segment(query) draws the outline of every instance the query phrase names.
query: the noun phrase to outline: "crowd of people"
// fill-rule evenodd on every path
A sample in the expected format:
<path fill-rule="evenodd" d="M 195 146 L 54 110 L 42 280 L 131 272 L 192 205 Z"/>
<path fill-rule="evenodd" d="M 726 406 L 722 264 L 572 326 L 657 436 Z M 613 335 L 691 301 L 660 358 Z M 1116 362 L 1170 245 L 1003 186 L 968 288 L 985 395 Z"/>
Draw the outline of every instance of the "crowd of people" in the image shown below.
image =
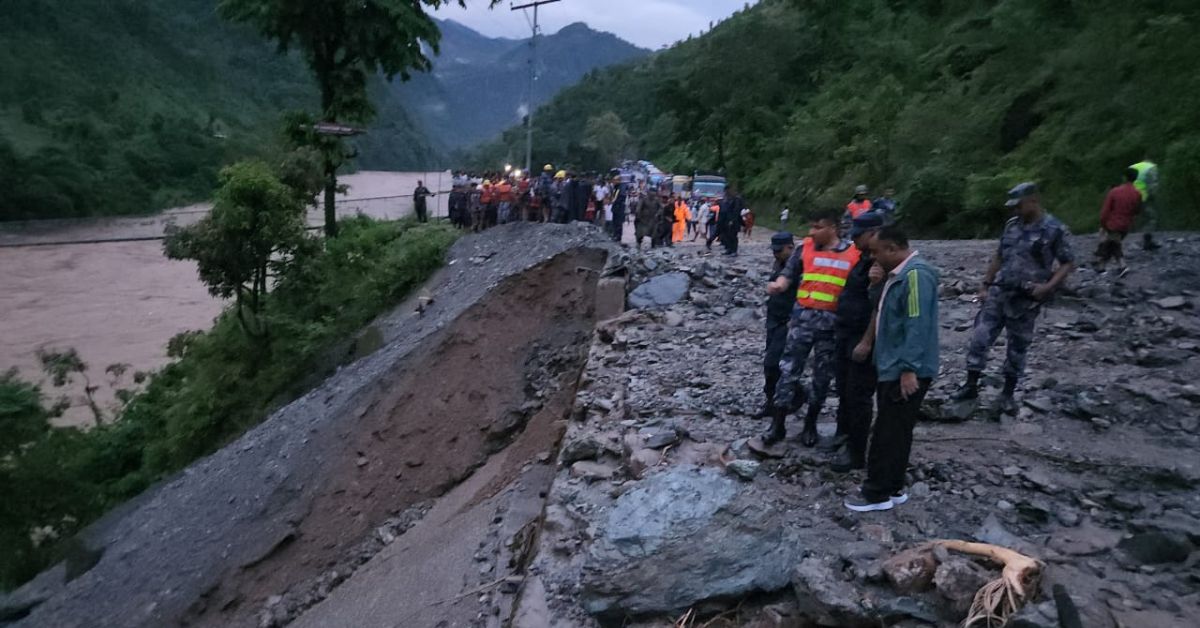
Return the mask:
<path fill-rule="evenodd" d="M 519 170 L 481 173 L 455 172 L 448 202 L 449 222 L 463 230 L 477 232 L 497 225 L 518 221 L 562 223 L 584 221 L 602 226 L 614 241 L 622 241 L 628 224 L 632 223 L 636 246 L 670 247 L 691 237 L 691 242 L 703 238 L 710 250 L 714 241 L 721 243 L 727 255 L 736 255 L 739 235 L 752 236 L 755 214 L 731 186 L 723 198 L 685 197 L 664 186 L 656 186 L 615 173 L 603 174 L 556 170 L 547 163 L 536 178 Z M 426 199 L 434 195 L 419 181 L 413 195 L 415 212 L 418 220 L 427 221 Z"/>
<path fill-rule="evenodd" d="M 830 468 L 839 473 L 866 467 L 866 476 L 858 494 L 845 499 L 846 508 L 859 512 L 887 510 L 907 501 L 905 475 L 912 446 L 912 435 L 922 402 L 939 370 L 938 271 L 911 248 L 905 231 L 893 221 L 891 211 L 866 199 L 861 186 L 847 209 L 812 215 L 808 236 L 798 246 L 786 231 L 771 238 L 775 261 L 768 292 L 767 346 L 764 366 L 766 403 L 759 415 L 771 418 L 770 427 L 752 446 L 768 449 L 786 438 L 786 416 L 804 408 L 800 443 L 808 448 L 818 445 L 817 421 L 835 380 L 839 397 L 836 432 L 825 448 L 834 453 Z M 1037 186 L 1026 182 L 1010 190 L 1008 204 L 1016 214 L 1007 224 L 984 280 L 984 304 L 976 320 L 967 361 L 968 380 L 954 396 L 960 400 L 975 399 L 988 351 L 1003 329 L 1008 329 L 1008 354 L 1004 369 L 1007 380 L 998 405 L 1001 412 L 1016 412 L 1013 394 L 1024 369 L 1034 319 L 1075 267 L 1065 227 L 1042 208 Z M 811 368 L 811 390 L 799 384 L 807 365 Z"/>
<path fill-rule="evenodd" d="M 869 201 L 867 188 L 860 185 L 845 209 L 812 215 L 807 237 L 799 245 L 786 230 L 772 236 L 774 267 L 769 281 L 764 366 L 766 403 L 758 416 L 771 419 L 764 435 L 751 441 L 752 447 L 767 451 L 785 438 L 787 415 L 804 409 L 800 443 L 807 447 L 818 446 L 817 419 L 835 380 L 838 399 L 836 434 L 822 446 L 833 455 L 830 466 L 836 473 L 865 468 L 867 473 L 858 493 L 845 499 L 846 508 L 858 512 L 888 510 L 906 502 L 905 476 L 921 404 L 939 370 L 938 271 L 910 247 L 906 233 L 895 223 L 896 207 L 890 190 L 881 198 Z M 1037 318 L 1077 266 L 1067 227 L 1044 209 L 1037 185 L 1028 181 L 1009 190 L 1006 204 L 1015 214 L 1005 224 L 975 300 L 981 304 L 972 329 L 964 365 L 967 378 L 951 396 L 952 402 L 976 405 L 990 349 L 1005 331 L 1004 383 L 991 416 L 1014 415 L 1018 409 L 1014 394 L 1024 374 Z M 1124 183 L 1109 191 L 1101 211 L 1101 237 L 1095 269 L 1102 273 L 1107 262 L 1116 260 L 1120 277 L 1126 273 L 1121 245 L 1139 214 L 1145 214 L 1144 249 L 1158 249 L 1152 238 L 1157 216 L 1157 166 L 1148 159 L 1127 169 Z M 811 387 L 799 384 L 806 366 L 811 368 Z M 781 222 L 786 224 L 789 210 L 781 211 Z"/>
<path fill-rule="evenodd" d="M 788 415 L 804 410 L 799 443 L 810 448 L 819 444 L 816 422 L 832 389 L 838 396 L 836 434 L 820 446 L 832 454 L 831 467 L 836 472 L 867 469 L 859 493 L 845 499 L 846 508 L 859 512 L 887 510 L 907 501 L 905 476 L 921 404 L 939 370 L 938 271 L 913 248 L 897 220 L 899 213 L 892 188 L 872 200 L 866 185 L 859 185 L 844 208 L 809 215 L 808 236 L 798 243 L 786 229 L 792 212 L 785 206 L 779 216 L 784 229 L 770 239 L 775 261 L 767 288 L 764 405 L 758 416 L 771 419 L 769 427 L 750 447 L 766 452 L 785 439 Z M 450 220 L 463 229 L 476 230 L 517 220 L 549 222 L 589 221 L 604 226 L 615 241 L 622 239 L 626 222 L 633 222 L 636 247 L 648 240 L 651 248 L 703 238 L 708 249 L 718 240 L 727 256 L 738 255 L 739 235 L 751 235 L 755 217 L 733 184 L 720 199 L 690 199 L 618 176 L 581 175 L 547 166 L 536 180 L 522 174 L 457 175 L 450 203 Z M 1009 190 L 1007 204 L 1014 214 L 1005 224 L 976 298 L 982 304 L 974 322 L 964 367 L 966 379 L 950 398 L 955 403 L 976 403 L 990 348 L 1007 332 L 1004 381 L 993 416 L 1016 413 L 1015 392 L 1024 373 L 1037 317 L 1077 266 L 1066 226 L 1044 210 L 1037 185 L 1027 181 Z M 1146 215 L 1144 248 L 1157 248 L 1152 236 L 1156 215 L 1157 167 L 1147 159 L 1127 169 L 1124 183 L 1109 191 L 1101 211 L 1101 241 L 1096 254 L 1096 270 L 1115 260 L 1121 277 L 1126 272 L 1122 244 L 1139 214 Z M 806 367 L 811 369 L 810 386 L 800 384 Z M 423 199 L 428 192 L 420 185 L 414 197 Z"/>

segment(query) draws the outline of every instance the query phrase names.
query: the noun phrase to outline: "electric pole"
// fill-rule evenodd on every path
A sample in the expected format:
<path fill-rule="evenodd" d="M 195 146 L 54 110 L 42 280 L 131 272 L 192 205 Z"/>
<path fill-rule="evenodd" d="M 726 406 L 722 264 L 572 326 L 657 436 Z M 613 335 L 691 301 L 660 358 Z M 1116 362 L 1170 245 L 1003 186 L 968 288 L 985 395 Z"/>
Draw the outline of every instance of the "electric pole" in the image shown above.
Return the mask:
<path fill-rule="evenodd" d="M 528 89 L 526 119 L 527 132 L 525 170 L 532 178 L 532 145 L 534 110 L 534 88 L 536 77 L 536 45 L 539 28 L 538 16 L 539 6 L 558 2 L 562 0 L 539 0 L 511 7 L 512 12 L 533 7 L 532 33 L 530 43 L 530 51 Z"/>

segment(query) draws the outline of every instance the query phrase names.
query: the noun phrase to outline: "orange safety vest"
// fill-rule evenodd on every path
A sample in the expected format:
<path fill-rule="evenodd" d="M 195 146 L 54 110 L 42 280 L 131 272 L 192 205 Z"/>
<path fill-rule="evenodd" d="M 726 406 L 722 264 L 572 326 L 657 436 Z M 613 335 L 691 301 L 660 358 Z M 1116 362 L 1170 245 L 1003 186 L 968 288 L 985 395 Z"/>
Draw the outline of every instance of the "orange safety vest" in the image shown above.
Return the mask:
<path fill-rule="evenodd" d="M 842 251 L 830 250 L 818 250 L 811 238 L 806 238 L 802 244 L 803 275 L 796 296 L 796 303 L 804 308 L 836 312 L 838 299 L 846 284 L 846 280 L 860 257 L 860 251 L 852 244 Z"/>
<path fill-rule="evenodd" d="M 865 199 L 862 201 L 852 201 L 847 204 L 846 208 L 852 219 L 856 218 L 872 209 L 872 204 L 870 200 Z"/>

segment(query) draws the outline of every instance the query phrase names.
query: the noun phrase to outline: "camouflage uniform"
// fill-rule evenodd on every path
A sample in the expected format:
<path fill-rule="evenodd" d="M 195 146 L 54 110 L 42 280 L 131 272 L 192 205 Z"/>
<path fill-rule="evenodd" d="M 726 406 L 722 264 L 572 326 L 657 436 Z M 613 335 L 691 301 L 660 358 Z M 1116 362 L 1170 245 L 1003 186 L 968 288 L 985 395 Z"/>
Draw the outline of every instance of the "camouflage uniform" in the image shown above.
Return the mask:
<path fill-rule="evenodd" d="M 1007 329 L 1007 353 L 1003 371 L 1006 378 L 1020 378 L 1024 372 L 1028 349 L 1034 337 L 1035 325 L 1042 303 L 1028 296 L 1033 284 L 1045 283 L 1053 276 L 1055 263 L 1064 264 L 1075 261 L 1067 227 L 1048 214 L 1034 224 L 1026 225 L 1018 218 L 1012 218 L 1006 224 L 997 249 L 1002 264 L 975 321 L 967 357 L 967 370 L 984 371 L 989 352 L 1002 330 Z"/>
<path fill-rule="evenodd" d="M 810 309 L 795 304 L 788 326 L 786 344 L 780 364 L 781 375 L 774 395 L 773 406 L 791 411 L 797 409 L 796 394 L 802 391 L 800 381 L 810 352 L 812 356 L 812 395 L 809 400 L 809 413 L 814 415 L 824 406 L 835 371 L 834 364 L 836 349 L 836 312 Z M 802 246 L 797 246 L 781 273 L 785 276 L 799 278 L 802 274 Z M 833 248 L 840 251 L 851 245 L 843 241 Z M 794 280 L 791 289 L 793 295 L 798 286 Z"/>
<path fill-rule="evenodd" d="M 812 357 L 812 394 L 809 404 L 809 413 L 817 412 L 824 405 L 834 374 L 833 364 L 836 350 L 835 332 L 836 314 L 832 312 L 810 309 L 797 306 L 793 310 L 787 332 L 786 347 L 779 365 L 781 373 L 773 401 L 774 407 L 792 410 L 797 409 L 796 394 L 800 389 L 805 364 L 811 351 Z"/>

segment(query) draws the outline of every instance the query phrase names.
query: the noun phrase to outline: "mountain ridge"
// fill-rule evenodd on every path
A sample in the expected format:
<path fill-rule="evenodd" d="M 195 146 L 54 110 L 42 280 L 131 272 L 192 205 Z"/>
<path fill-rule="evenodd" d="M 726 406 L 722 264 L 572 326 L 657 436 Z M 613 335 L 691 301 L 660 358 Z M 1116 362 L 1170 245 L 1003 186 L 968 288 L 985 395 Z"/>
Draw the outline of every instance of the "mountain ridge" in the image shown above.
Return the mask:
<path fill-rule="evenodd" d="M 487 36 L 451 19 L 438 19 L 442 39 L 430 73 L 416 76 L 410 82 L 392 87 L 409 113 L 420 122 L 427 136 L 442 150 L 460 149 L 494 137 L 508 127 L 521 122 L 521 108 L 528 92 L 528 57 L 529 40 Z M 547 103 L 559 90 L 575 83 L 590 71 L 648 55 L 650 51 L 635 46 L 610 33 L 593 29 L 583 22 L 574 22 L 550 34 L 540 35 L 538 41 L 539 77 L 535 92 L 535 104 Z"/>

